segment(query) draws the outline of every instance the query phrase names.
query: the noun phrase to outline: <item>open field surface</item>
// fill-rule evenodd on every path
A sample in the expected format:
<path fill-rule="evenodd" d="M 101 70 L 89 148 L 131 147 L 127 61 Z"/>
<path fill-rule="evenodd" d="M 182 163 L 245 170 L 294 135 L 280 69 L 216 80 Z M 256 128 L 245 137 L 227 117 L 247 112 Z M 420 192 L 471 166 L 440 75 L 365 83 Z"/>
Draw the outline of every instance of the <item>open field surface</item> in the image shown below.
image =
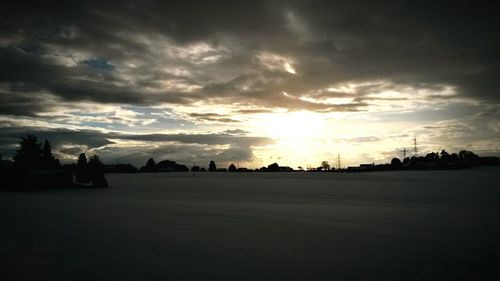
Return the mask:
<path fill-rule="evenodd" d="M 198 173 L 195 178 L 189 173 L 137 174 L 107 174 L 110 189 L 68 189 L 33 191 L 0 191 L 0 280 L 252 280 L 500 280 L 500 169 L 474 169 L 463 171 L 391 172 L 352 174 L 295 173 Z"/>

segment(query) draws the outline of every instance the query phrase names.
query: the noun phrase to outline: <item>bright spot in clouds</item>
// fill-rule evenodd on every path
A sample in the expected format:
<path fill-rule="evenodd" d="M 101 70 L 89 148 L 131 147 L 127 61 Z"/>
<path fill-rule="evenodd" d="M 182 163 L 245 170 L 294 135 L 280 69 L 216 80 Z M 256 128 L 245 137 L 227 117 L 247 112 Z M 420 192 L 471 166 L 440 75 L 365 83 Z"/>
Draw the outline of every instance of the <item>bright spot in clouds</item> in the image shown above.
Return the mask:
<path fill-rule="evenodd" d="M 257 57 L 258 61 L 264 66 L 268 69 L 272 71 L 282 71 L 287 72 L 292 74 L 296 74 L 296 72 L 294 68 L 293 67 L 294 62 L 292 59 L 272 53 L 266 52 L 262 52 L 257 55 Z"/>

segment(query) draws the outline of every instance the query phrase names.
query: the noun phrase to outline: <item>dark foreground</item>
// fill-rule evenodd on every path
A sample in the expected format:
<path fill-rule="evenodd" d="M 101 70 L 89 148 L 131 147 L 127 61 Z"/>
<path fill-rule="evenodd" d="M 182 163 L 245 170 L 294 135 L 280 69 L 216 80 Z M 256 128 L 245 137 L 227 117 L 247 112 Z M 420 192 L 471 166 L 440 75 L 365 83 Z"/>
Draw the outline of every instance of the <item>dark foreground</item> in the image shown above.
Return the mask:
<path fill-rule="evenodd" d="M 202 173 L 193 178 L 189 173 L 108 175 L 110 189 L 68 189 L 14 192 L 0 191 L 0 280 L 357 280 L 500 280 L 500 170 L 485 170 L 414 172 L 389 172 L 358 174 L 287 173 L 255 174 Z"/>

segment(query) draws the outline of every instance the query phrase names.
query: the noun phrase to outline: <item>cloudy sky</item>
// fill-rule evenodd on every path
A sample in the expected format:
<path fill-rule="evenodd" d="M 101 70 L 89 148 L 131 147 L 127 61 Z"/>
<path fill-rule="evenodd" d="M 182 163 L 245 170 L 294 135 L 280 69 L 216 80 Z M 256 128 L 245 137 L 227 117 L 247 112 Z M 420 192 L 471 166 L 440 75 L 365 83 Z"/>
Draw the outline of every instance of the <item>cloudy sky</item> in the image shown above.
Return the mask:
<path fill-rule="evenodd" d="M 232 163 L 254 168 L 274 162 L 295 167 L 318 166 L 322 159 L 336 163 L 337 154 L 341 155 L 342 165 L 387 161 L 393 157 L 402 157 L 401 148 L 411 148 L 415 135 L 420 153 L 445 149 L 451 152 L 469 148 L 481 155 L 498 155 L 500 150 L 500 41 L 497 9 L 478 0 L 465 4 L 442 1 L 362 1 L 100 1 L 40 1 L 33 5 L 18 1 L 3 4 L 0 13 L 0 151 L 5 159 L 11 157 L 20 136 L 30 133 L 51 141 L 58 157 L 64 162 L 73 161 L 80 152 L 100 155 L 106 163 L 130 162 L 140 167 L 150 156 L 160 160 L 169 159 L 190 165 L 194 162 L 204 167 L 213 159 L 222 166 Z"/>

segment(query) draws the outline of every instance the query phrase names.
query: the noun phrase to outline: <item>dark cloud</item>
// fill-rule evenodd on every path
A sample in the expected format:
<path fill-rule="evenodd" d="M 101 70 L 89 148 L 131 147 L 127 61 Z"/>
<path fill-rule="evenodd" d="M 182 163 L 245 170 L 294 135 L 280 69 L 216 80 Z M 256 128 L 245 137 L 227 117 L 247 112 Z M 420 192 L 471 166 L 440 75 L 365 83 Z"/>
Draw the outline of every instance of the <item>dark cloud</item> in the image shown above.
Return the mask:
<path fill-rule="evenodd" d="M 232 129 L 230 130 L 226 130 L 222 133 L 225 133 L 231 135 L 245 135 L 249 133 L 250 132 L 240 129 Z"/>
<path fill-rule="evenodd" d="M 3 154 L 12 156 L 21 137 L 29 134 L 36 135 L 41 142 L 46 139 L 50 141 L 56 153 L 64 158 L 75 157 L 82 152 L 88 151 L 102 155 L 106 161 L 117 163 L 132 158 L 134 163 L 141 162 L 150 157 L 177 160 L 187 164 L 196 161 L 215 159 L 221 161 L 244 161 L 249 162 L 255 159 L 251 148 L 274 143 L 271 139 L 263 137 L 244 136 L 245 130 L 230 130 L 219 133 L 195 134 L 128 134 L 116 132 L 105 132 L 94 130 L 78 130 L 23 127 L 7 127 L 4 123 L 0 135 L 0 146 L 3 150 Z M 111 140 L 130 141 L 139 141 L 151 144 L 150 146 L 140 146 L 128 145 L 124 147 L 108 146 L 115 143 Z M 227 149 L 222 147 L 230 145 Z"/>
<path fill-rule="evenodd" d="M 168 142 L 191 143 L 211 145 L 220 145 L 235 144 L 245 146 L 257 146 L 272 143 L 271 139 L 264 137 L 258 137 L 235 135 L 224 132 L 222 133 L 198 134 L 185 134 L 181 133 L 177 134 L 136 134 L 110 133 L 106 134 L 107 137 L 127 140 L 131 140 L 155 142 Z"/>
<path fill-rule="evenodd" d="M 294 110 L 335 111 L 362 111 L 375 100 L 383 98 L 357 96 L 350 104 L 335 105 L 299 98 L 342 82 L 359 82 L 382 79 L 397 84 L 429 89 L 441 85 L 453 85 L 461 96 L 498 103 L 500 44 L 496 12 L 489 4 L 480 2 L 464 4 L 447 1 L 436 3 L 401 1 L 252 1 L 248 2 L 220 1 L 127 1 L 118 3 L 105 1 L 55 1 L 30 5 L 10 1 L 3 6 L 0 19 L 0 83 L 9 87 L 24 85 L 6 98 L 2 92 L 1 114 L 31 115 L 48 110 L 51 106 L 40 103 L 36 91 L 54 95 L 55 100 L 144 105 L 167 104 L 191 105 L 198 101 Z M 316 97 L 343 97 L 345 92 L 323 92 Z M 233 118 L 226 117 L 206 121 L 235 122 Z M 241 114 L 257 112 L 261 109 L 242 109 Z M 259 55 L 267 54 L 267 59 L 259 61 Z M 29 89 L 31 100 L 24 95 Z"/>
<path fill-rule="evenodd" d="M 485 139 L 497 140 L 499 131 L 498 118 L 500 62 L 497 10 L 492 2 L 458 3 L 454 1 L 303 1 L 299 0 L 215 1 L 74 1 L 29 2 L 6 1 L 0 10 L 0 118 L 20 121 L 1 125 L 0 142 L 2 149 L 11 150 L 18 137 L 29 132 L 50 139 L 61 155 L 69 157 L 80 151 L 100 149 L 108 160 L 140 159 L 158 155 L 184 161 L 248 161 L 253 158 L 252 147 L 271 143 L 268 138 L 254 137 L 241 129 L 253 114 L 296 111 L 335 112 L 363 112 L 366 125 L 378 122 L 404 122 L 418 127 L 402 132 L 390 132 L 382 135 L 403 136 L 421 132 L 431 134 L 429 141 L 457 143 L 459 139 L 488 151 L 496 150 L 494 142 L 483 145 Z M 169 130 L 213 130 L 221 133 L 193 134 L 149 134 Z M 149 148 L 112 145 L 113 140 L 146 142 L 153 145 Z M 345 139 L 353 143 L 382 141 L 377 136 Z M 119 132 L 124 129 L 145 134 Z M 107 130 L 91 130 L 93 125 Z M 76 129 L 54 129 L 63 126 Z M 44 123 L 39 128 L 34 122 Z"/>
<path fill-rule="evenodd" d="M 190 112 L 189 117 L 195 118 L 196 120 L 223 123 L 238 123 L 239 121 L 228 117 L 228 115 L 224 115 L 215 113 L 191 113 Z"/>
<path fill-rule="evenodd" d="M 15 144 L 19 142 L 20 138 L 29 134 L 37 136 L 41 142 L 46 139 L 50 141 L 55 148 L 63 145 L 83 145 L 89 148 L 96 148 L 114 143 L 108 139 L 105 134 L 98 131 L 90 130 L 80 130 L 58 129 L 27 127 L 2 127 L 0 134 L 0 138 L 6 140 L 10 143 Z"/>

